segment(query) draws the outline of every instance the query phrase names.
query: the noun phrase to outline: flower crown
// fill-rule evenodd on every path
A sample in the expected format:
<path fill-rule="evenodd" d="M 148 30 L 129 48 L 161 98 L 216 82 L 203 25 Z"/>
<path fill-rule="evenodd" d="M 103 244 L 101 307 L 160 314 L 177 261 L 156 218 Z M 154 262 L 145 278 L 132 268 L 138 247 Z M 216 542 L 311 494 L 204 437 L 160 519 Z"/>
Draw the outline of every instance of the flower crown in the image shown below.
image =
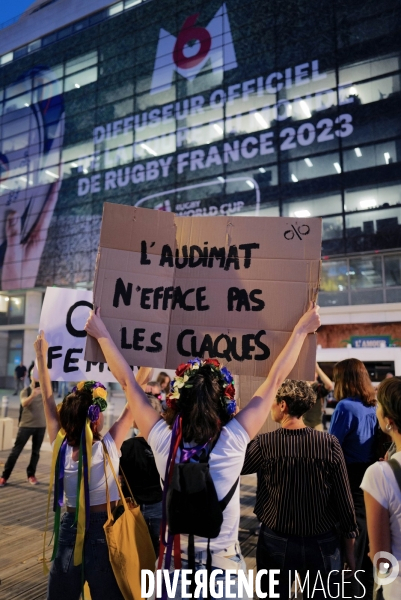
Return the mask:
<path fill-rule="evenodd" d="M 84 390 L 92 393 L 92 397 L 93 401 L 92 405 L 88 408 L 88 417 L 91 422 L 95 422 L 99 418 L 100 412 L 105 412 L 103 411 L 107 408 L 107 404 L 106 400 L 107 396 L 107 391 L 104 385 L 100 383 L 101 382 L 91 381 L 81 381 L 72 389 L 72 393 L 76 393 L 78 391 L 82 391 Z"/>
<path fill-rule="evenodd" d="M 181 388 L 192 388 L 191 377 L 197 373 L 199 369 L 206 365 L 210 365 L 213 372 L 223 388 L 223 394 L 221 398 L 221 403 L 223 408 L 230 417 L 235 413 L 237 405 L 234 398 L 235 394 L 234 380 L 230 372 L 226 367 L 222 367 L 217 359 L 207 359 L 203 360 L 196 358 L 185 363 L 180 364 L 176 370 L 176 378 L 171 383 L 171 391 L 167 398 L 167 407 L 175 409 L 177 401 L 180 398 Z"/>

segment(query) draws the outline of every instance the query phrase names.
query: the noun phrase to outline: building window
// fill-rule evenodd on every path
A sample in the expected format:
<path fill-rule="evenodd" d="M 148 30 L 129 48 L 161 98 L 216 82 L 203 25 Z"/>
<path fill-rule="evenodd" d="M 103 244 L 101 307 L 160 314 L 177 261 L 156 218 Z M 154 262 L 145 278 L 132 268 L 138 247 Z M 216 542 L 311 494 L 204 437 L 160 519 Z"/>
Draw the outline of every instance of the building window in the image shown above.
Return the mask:
<path fill-rule="evenodd" d="M 2 65 L 7 64 L 7 63 L 12 61 L 13 59 L 13 52 L 9 52 L 0 57 L 0 65 Z"/>
<path fill-rule="evenodd" d="M 334 194 L 336 195 L 331 195 L 315 197 L 307 196 L 303 198 L 296 197 L 290 201 L 285 201 L 283 204 L 283 216 L 296 217 L 296 218 L 315 217 L 331 214 L 341 213 L 342 209 L 341 194 Z M 342 225 L 340 221 L 340 229 Z"/>
<path fill-rule="evenodd" d="M 125 0 L 125 9 L 131 8 L 132 7 L 140 3 L 141 3 L 142 0 Z"/>
<path fill-rule="evenodd" d="M 123 2 L 122 1 L 113 5 L 108 9 L 109 13 L 109 16 L 112 16 L 121 12 L 124 10 Z"/>
<path fill-rule="evenodd" d="M 25 309 L 25 296 L 21 295 L 16 295 L 10 296 L 4 295 L 0 295 L 0 325 L 5 325 L 20 324 L 24 323 Z"/>
<path fill-rule="evenodd" d="M 395 255 L 391 256 L 384 256 L 385 276 L 385 283 L 386 287 L 401 286 L 401 255 Z"/>
<path fill-rule="evenodd" d="M 358 213 L 350 214 L 346 216 L 346 224 L 347 248 L 348 252 L 358 252 L 385 249 L 396 248 L 401 246 L 401 208 L 392 208 L 394 209 L 365 211 Z"/>
<path fill-rule="evenodd" d="M 69 77 L 65 77 L 64 90 L 65 92 L 82 87 L 96 81 L 97 79 L 97 66 L 89 69 L 79 72 Z"/>
<path fill-rule="evenodd" d="M 330 306 L 374 304 L 401 302 L 401 254 L 396 253 L 382 256 L 377 255 L 353 257 L 336 260 L 324 260 L 322 266 L 321 281 L 319 297 L 319 305 L 324 306 Z"/>
<path fill-rule="evenodd" d="M 399 184 L 373 188 L 365 188 L 354 190 L 347 190 L 345 193 L 345 209 L 347 212 L 360 211 L 364 211 L 373 209 L 384 208 L 401 204 L 401 185 Z M 388 149 L 389 145 L 385 145 Z"/>
<path fill-rule="evenodd" d="M 23 348 L 23 331 L 14 331 L 9 333 L 8 355 L 7 360 L 7 375 L 14 378 L 14 373 L 15 369 L 18 365 L 22 364 Z"/>
<path fill-rule="evenodd" d="M 28 44 L 27 49 L 28 53 L 30 53 L 36 50 L 38 50 L 41 46 L 41 39 L 38 39 Z"/>
<path fill-rule="evenodd" d="M 399 161 L 397 154 L 397 141 L 386 141 L 388 142 L 369 146 L 356 146 L 349 150 L 345 150 L 343 155 L 344 169 L 346 171 L 350 171 L 369 168 L 393 163 Z M 354 210 L 350 204 L 348 210 Z M 389 202 L 392 203 L 399 203 L 397 202 Z"/>
<path fill-rule="evenodd" d="M 322 262 L 321 282 L 319 298 L 319 302 L 322 306 L 339 305 L 348 305 L 348 280 L 349 282 L 348 264 L 346 260 L 340 260 L 338 261 L 332 261 Z"/>

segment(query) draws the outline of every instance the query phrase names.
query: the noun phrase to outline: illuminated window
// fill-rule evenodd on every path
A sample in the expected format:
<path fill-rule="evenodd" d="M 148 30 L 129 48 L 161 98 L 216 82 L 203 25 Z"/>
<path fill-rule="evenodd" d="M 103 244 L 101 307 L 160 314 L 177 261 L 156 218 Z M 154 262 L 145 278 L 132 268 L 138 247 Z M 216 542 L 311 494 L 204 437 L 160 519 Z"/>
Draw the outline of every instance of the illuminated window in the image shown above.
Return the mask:
<path fill-rule="evenodd" d="M 131 8 L 132 7 L 140 3 L 141 3 L 142 0 L 125 0 L 125 9 Z"/>
<path fill-rule="evenodd" d="M 119 13 L 123 11 L 124 8 L 123 3 L 123 2 L 118 2 L 110 7 L 108 10 L 109 14 L 109 16 L 112 16 Z"/>
<path fill-rule="evenodd" d="M 10 52 L 0 57 L 0 65 L 2 65 L 7 64 L 7 63 L 12 61 L 13 59 L 13 52 Z"/>
<path fill-rule="evenodd" d="M 317 217 L 330 214 L 341 213 L 342 209 L 341 194 L 337 194 L 335 195 L 331 195 L 316 197 L 307 196 L 305 199 L 301 198 L 295 198 L 283 203 L 283 216 L 298 217 L 301 212 L 306 211 L 310 214 L 305 216 Z"/>
<path fill-rule="evenodd" d="M 0 325 L 13 324 L 21 324 L 24 322 L 25 308 L 25 296 L 21 295 L 15 296 L 17 295 L 9 295 L 0 294 Z"/>
<path fill-rule="evenodd" d="M 97 51 L 94 51 L 87 54 L 79 56 L 66 62 L 65 67 L 65 75 L 67 76 L 78 71 L 82 70 L 97 64 L 98 60 Z"/>
<path fill-rule="evenodd" d="M 65 92 L 82 87 L 91 83 L 97 80 L 97 66 L 77 73 L 71 76 L 65 78 L 64 87 Z"/>
<path fill-rule="evenodd" d="M 28 53 L 32 52 L 39 49 L 41 46 L 41 39 L 39 39 L 32 42 L 29 45 L 28 43 L 27 49 Z"/>
<path fill-rule="evenodd" d="M 341 67 L 339 71 L 340 84 L 346 84 L 357 81 L 368 79 L 379 76 L 383 74 L 399 70 L 399 56 L 398 55 L 382 57 L 348 66 Z"/>

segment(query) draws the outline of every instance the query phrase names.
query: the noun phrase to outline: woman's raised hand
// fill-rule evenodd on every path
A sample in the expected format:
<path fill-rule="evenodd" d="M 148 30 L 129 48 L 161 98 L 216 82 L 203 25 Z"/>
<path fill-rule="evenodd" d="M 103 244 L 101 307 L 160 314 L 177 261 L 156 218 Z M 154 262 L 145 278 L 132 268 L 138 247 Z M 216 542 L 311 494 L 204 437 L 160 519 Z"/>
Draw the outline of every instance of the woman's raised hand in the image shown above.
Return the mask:
<path fill-rule="evenodd" d="M 95 311 L 91 310 L 87 321 L 85 327 L 85 331 L 92 337 L 98 340 L 100 338 L 105 337 L 109 337 L 108 331 L 100 316 L 100 307 Z"/>
<path fill-rule="evenodd" d="M 48 345 L 48 343 L 45 337 L 44 331 L 42 330 L 41 330 L 37 337 L 37 338 L 34 343 L 34 347 L 37 357 L 38 357 L 42 356 L 47 357 Z"/>
<path fill-rule="evenodd" d="M 320 307 L 315 304 L 314 302 L 310 302 L 309 308 L 300 319 L 297 324 L 294 330 L 304 333 L 312 333 L 316 331 L 320 326 L 320 318 L 319 311 Z"/>
<path fill-rule="evenodd" d="M 144 388 L 151 379 L 153 372 L 153 368 L 140 366 L 136 376 L 136 380 L 139 385 L 143 388 Z"/>

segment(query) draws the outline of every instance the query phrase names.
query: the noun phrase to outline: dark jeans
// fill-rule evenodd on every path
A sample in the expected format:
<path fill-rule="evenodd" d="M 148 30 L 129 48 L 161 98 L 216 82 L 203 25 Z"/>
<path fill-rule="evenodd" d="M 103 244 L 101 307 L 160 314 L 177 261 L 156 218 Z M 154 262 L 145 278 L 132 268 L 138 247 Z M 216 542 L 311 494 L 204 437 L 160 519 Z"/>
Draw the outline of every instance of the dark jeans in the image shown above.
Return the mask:
<path fill-rule="evenodd" d="M 91 513 L 89 530 L 86 534 L 84 546 L 84 578 L 88 583 L 92 600 L 124 600 L 116 581 L 109 559 L 108 548 L 103 528 L 107 518 L 107 512 Z M 47 600 L 79 600 L 81 591 L 81 566 L 74 566 L 73 556 L 76 534 L 76 525 L 74 525 L 74 513 L 64 513 L 61 520 L 58 550 L 50 572 Z"/>
<path fill-rule="evenodd" d="M 12 471 L 19 456 L 29 439 L 32 435 L 32 449 L 30 461 L 27 470 L 27 476 L 30 477 L 35 475 L 37 465 L 40 455 L 40 450 L 44 437 L 46 428 L 23 427 L 19 427 L 14 446 L 6 462 L 2 476 L 7 480 L 10 476 Z"/>
<path fill-rule="evenodd" d="M 372 563 L 368 555 L 369 549 L 369 542 L 367 530 L 366 514 L 363 493 L 359 486 L 363 478 L 363 475 L 370 464 L 364 463 L 347 464 L 347 468 L 355 509 L 356 517 L 359 534 L 355 541 L 355 555 L 356 569 L 362 571 L 358 574 L 358 578 L 366 589 L 365 596 L 363 587 L 355 580 L 353 582 L 352 591 L 355 598 L 361 597 L 365 600 L 372 600 L 374 584 Z"/>
<path fill-rule="evenodd" d="M 279 569 L 280 575 L 276 578 L 279 582 L 278 586 L 274 588 L 275 592 L 280 594 L 280 600 L 291 598 L 291 586 L 296 577 L 295 570 L 299 575 L 299 579 L 304 586 L 303 599 L 310 598 L 320 600 L 336 596 L 338 589 L 337 585 L 341 579 L 341 573 L 334 573 L 330 575 L 329 584 L 327 577 L 331 571 L 341 571 L 342 565 L 340 546 L 340 541 L 336 533 L 332 531 L 317 536 L 303 537 L 278 533 L 268 528 L 263 523 L 259 536 L 256 554 L 257 570 L 266 569 Z M 261 577 L 261 590 L 269 595 L 269 587 L 268 574 Z M 298 584 L 298 596 L 300 596 L 300 588 Z M 324 585 L 326 591 L 321 591 Z M 316 582 L 316 590 L 313 592 Z"/>
<path fill-rule="evenodd" d="M 152 504 L 141 504 L 140 508 L 149 530 L 150 535 L 154 548 L 157 557 L 159 553 L 160 532 L 160 528 L 162 517 L 162 501 Z"/>
<path fill-rule="evenodd" d="M 16 378 L 15 381 L 15 388 L 14 395 L 16 395 L 25 387 L 24 384 L 25 377 L 21 378 Z"/>

